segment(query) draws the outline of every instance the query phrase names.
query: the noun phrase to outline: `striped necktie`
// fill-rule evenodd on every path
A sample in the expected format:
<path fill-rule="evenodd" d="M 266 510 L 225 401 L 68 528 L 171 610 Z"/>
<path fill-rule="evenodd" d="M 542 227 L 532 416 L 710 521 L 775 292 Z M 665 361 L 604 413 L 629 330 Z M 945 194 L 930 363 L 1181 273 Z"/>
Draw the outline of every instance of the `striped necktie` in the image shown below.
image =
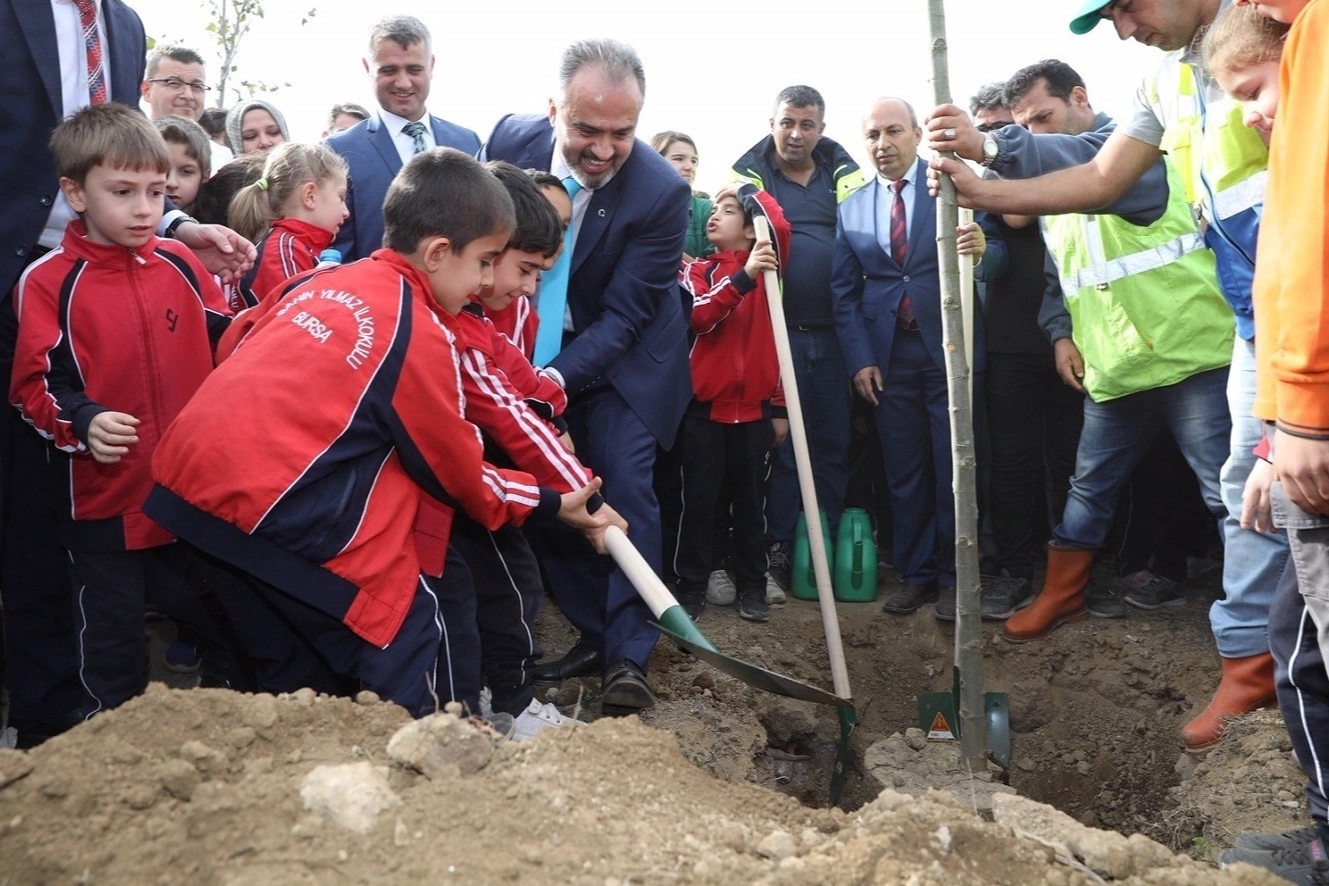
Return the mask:
<path fill-rule="evenodd" d="M 907 255 L 908 235 L 906 220 L 906 209 L 902 193 L 907 181 L 902 178 L 892 183 L 894 193 L 890 218 L 890 237 L 892 258 L 899 266 L 903 267 Z M 903 329 L 910 330 L 917 329 L 917 320 L 908 293 L 902 296 L 897 312 L 897 323 Z"/>
<path fill-rule="evenodd" d="M 413 155 L 422 153 L 428 148 L 424 139 L 425 125 L 420 121 L 414 121 L 403 127 L 402 132 L 412 137 L 413 141 Z"/>
<path fill-rule="evenodd" d="M 536 338 L 533 365 L 545 366 L 557 356 L 561 349 L 571 261 L 575 245 L 576 224 L 575 220 L 564 235 L 564 250 L 552 268 L 542 275 L 538 296 L 537 311 L 539 322 Z M 571 175 L 562 180 L 570 198 L 575 198 L 582 187 Z"/>
<path fill-rule="evenodd" d="M 105 77 L 102 42 L 97 20 L 97 10 L 95 0 L 73 0 L 79 12 L 81 26 L 84 39 L 90 104 L 97 105 L 107 102 L 109 98 Z"/>

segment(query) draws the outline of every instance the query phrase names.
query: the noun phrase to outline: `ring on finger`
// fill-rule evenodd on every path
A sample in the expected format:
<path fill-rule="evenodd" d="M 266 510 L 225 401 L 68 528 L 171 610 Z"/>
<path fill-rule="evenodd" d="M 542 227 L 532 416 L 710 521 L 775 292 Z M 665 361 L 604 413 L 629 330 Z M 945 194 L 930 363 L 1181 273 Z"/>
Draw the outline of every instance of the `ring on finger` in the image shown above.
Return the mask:
<path fill-rule="evenodd" d="M 952 128 L 945 129 L 943 134 L 946 140 L 954 140 L 956 136 L 956 130 Z"/>

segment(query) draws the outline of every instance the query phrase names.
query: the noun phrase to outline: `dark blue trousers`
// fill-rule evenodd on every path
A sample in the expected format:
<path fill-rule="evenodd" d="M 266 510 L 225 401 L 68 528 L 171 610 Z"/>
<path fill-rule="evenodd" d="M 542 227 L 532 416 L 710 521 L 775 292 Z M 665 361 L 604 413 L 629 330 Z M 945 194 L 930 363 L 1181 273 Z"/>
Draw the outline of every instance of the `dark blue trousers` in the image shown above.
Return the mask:
<path fill-rule="evenodd" d="M 648 623 L 652 614 L 625 576 L 607 556 L 597 555 L 591 545 L 578 533 L 561 524 L 541 525 L 538 549 L 557 606 L 581 634 L 581 642 L 602 650 L 606 666 L 627 658 L 644 670 L 659 635 Z M 579 459 L 603 479 L 603 498 L 629 523 L 628 537 L 655 572 L 660 573 L 662 543 L 659 509 L 652 483 L 657 441 L 615 389 L 606 384 L 574 398 L 565 415 Z"/>

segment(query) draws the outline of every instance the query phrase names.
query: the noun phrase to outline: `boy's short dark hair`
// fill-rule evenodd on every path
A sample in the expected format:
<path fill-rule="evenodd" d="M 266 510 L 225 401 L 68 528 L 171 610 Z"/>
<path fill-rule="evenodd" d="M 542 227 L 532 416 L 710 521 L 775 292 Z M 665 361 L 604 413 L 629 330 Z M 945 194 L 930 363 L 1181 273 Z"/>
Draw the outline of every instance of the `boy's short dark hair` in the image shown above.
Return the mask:
<path fill-rule="evenodd" d="M 169 144 L 179 144 L 184 146 L 187 154 L 198 163 L 205 177 L 211 174 L 211 147 L 213 143 L 202 128 L 192 120 L 176 116 L 166 116 L 153 121 L 163 140 Z"/>
<path fill-rule="evenodd" d="M 236 193 L 261 178 L 266 163 L 268 151 L 239 155 L 224 165 L 210 178 L 201 184 L 192 214 L 200 223 L 228 225 L 229 207 Z"/>
<path fill-rule="evenodd" d="M 150 170 L 166 174 L 171 170 L 171 159 L 165 143 L 155 127 L 143 114 L 120 103 L 110 102 L 79 110 L 56 127 L 49 141 L 58 176 L 71 179 L 82 187 L 89 172 L 98 165 L 135 171 Z"/>
<path fill-rule="evenodd" d="M 202 112 L 198 121 L 199 125 L 212 137 L 219 135 L 226 136 L 227 109 L 217 108 L 208 108 Z"/>
<path fill-rule="evenodd" d="M 504 161 L 489 161 L 484 165 L 504 187 L 513 203 L 515 215 L 515 225 L 507 246 L 520 252 L 539 253 L 549 259 L 558 251 L 563 235 L 561 221 L 553 205 L 542 193 L 539 186 L 530 176 L 514 165 Z"/>
<path fill-rule="evenodd" d="M 536 169 L 528 169 L 524 172 L 534 183 L 538 187 L 542 189 L 548 187 L 565 188 L 564 184 L 558 177 L 547 171 Z"/>
<path fill-rule="evenodd" d="M 466 153 L 448 147 L 437 147 L 414 156 L 398 174 L 389 187 L 383 206 L 385 229 L 383 245 L 404 254 L 413 254 L 425 238 L 434 236 L 447 237 L 453 251 L 459 253 L 475 240 L 493 233 L 511 230 L 515 223 L 514 207 L 505 187 L 477 161 Z"/>

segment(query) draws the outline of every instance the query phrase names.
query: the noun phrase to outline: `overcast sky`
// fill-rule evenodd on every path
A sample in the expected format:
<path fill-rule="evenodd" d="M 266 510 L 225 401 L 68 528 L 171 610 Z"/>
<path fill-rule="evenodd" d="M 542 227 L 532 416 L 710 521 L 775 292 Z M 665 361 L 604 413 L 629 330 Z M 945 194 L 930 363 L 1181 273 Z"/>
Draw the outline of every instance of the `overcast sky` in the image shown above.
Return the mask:
<path fill-rule="evenodd" d="M 893 93 L 914 103 L 922 116 L 934 105 L 926 0 L 879 0 L 875 2 L 738 2 L 565 4 L 509 0 L 499 3 L 469 3 L 444 0 L 267 0 L 267 15 L 246 38 L 239 57 L 239 78 L 291 85 L 267 97 L 285 113 L 295 140 L 317 140 L 332 103 L 351 100 L 374 108 L 372 88 L 361 64 L 370 26 L 379 15 L 402 13 L 418 16 L 432 31 L 436 63 L 429 112 L 476 130 L 483 140 L 502 113 L 545 111 L 561 50 L 574 39 L 606 35 L 633 45 L 643 57 L 648 89 L 638 132 L 643 139 L 664 128 L 685 131 L 697 140 L 701 161 L 697 185 L 713 191 L 730 165 L 768 130 L 773 98 L 785 86 L 802 83 L 816 87 L 827 99 L 826 135 L 843 143 L 862 164 L 860 120 L 875 96 Z M 1161 52 L 1118 40 L 1107 22 L 1083 38 L 1072 35 L 1066 26 L 1081 0 L 946 0 L 952 94 L 960 104 L 979 86 L 1042 58 L 1057 57 L 1069 62 L 1084 76 L 1094 108 L 1117 116 L 1128 115 L 1139 80 L 1163 58 Z M 216 49 L 207 32 L 204 4 L 167 0 L 127 0 L 141 15 L 149 35 L 193 45 L 209 60 L 209 83 L 217 82 Z M 304 27 L 299 22 L 311 5 L 317 13 Z"/>

